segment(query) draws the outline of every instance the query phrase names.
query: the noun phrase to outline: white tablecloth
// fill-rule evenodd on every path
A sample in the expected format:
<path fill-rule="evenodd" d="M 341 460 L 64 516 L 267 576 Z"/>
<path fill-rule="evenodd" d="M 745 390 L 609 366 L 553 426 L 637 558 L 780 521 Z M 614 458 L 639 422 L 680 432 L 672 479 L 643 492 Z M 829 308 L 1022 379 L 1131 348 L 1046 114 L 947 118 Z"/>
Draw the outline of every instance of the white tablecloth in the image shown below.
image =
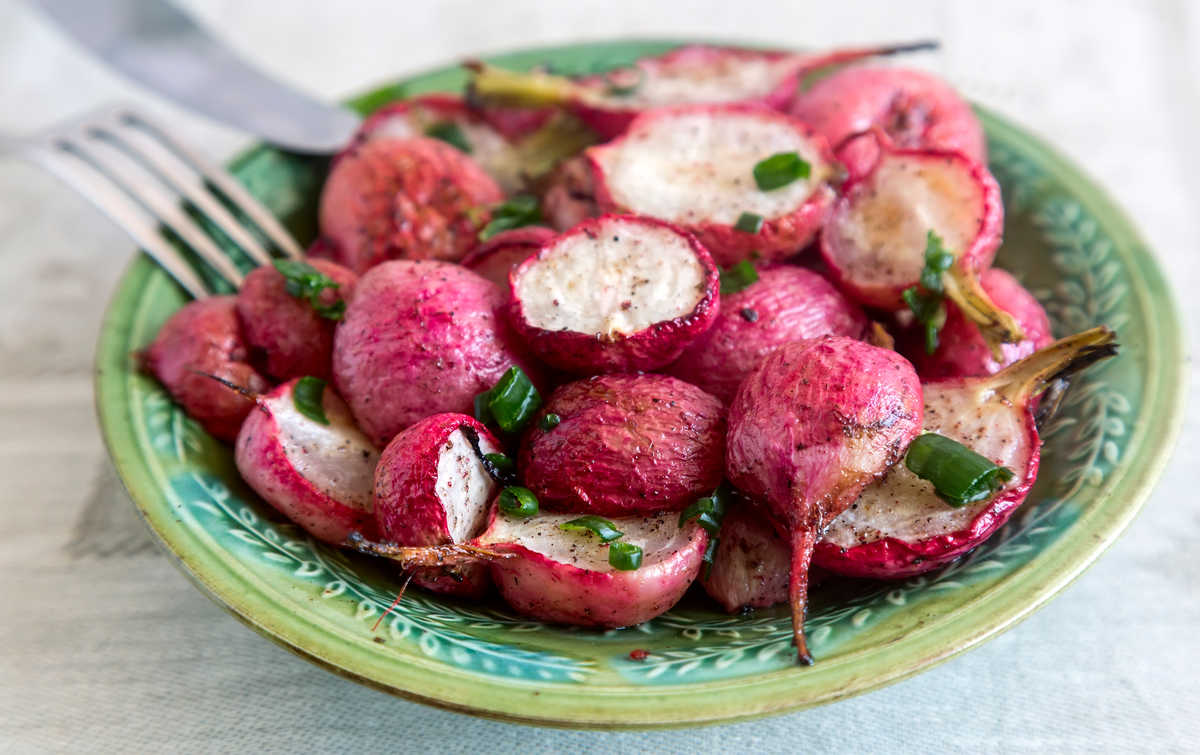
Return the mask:
<path fill-rule="evenodd" d="M 6 160 L 0 163 L 0 608 L 0 750 L 252 751 L 656 751 L 1195 750 L 1200 747 L 1200 561 L 1196 471 L 1200 466 L 1200 407 L 1193 401 L 1173 464 L 1143 514 L 1095 568 L 1033 618 L 978 650 L 890 688 L 823 708 L 751 723 L 677 732 L 615 733 L 538 730 L 429 709 L 345 681 L 292 656 L 239 624 L 201 594 L 153 547 L 109 467 L 93 418 L 90 370 L 99 317 L 132 246 L 88 205 L 31 166 Z M 1200 4 L 1176 0 L 1112 2 L 857 2 L 674 0 L 667 2 L 447 2 L 441 3 L 197 0 L 187 5 L 277 75 L 327 98 L 477 51 L 621 35 L 743 38 L 815 46 L 937 36 L 944 50 L 919 62 L 950 77 L 971 96 L 1014 116 L 1048 138 L 1103 183 L 1136 218 L 1171 276 L 1194 337 L 1200 306 L 1200 148 Z M 23 133 L 117 97 L 128 97 L 177 126 L 182 136 L 220 157 L 247 140 L 165 105 L 95 66 L 24 5 L 0 0 L 0 135 Z"/>

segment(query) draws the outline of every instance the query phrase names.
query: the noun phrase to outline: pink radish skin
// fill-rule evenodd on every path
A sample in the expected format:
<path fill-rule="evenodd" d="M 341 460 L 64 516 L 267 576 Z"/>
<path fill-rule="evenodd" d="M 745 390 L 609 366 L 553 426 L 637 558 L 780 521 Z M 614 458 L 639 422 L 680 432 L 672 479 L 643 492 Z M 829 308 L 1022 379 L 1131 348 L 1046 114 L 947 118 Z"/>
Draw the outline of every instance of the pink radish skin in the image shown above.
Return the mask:
<path fill-rule="evenodd" d="M 815 237 L 833 205 L 835 194 L 828 182 L 834 178 L 833 158 L 823 138 L 798 121 L 780 113 L 749 105 L 695 105 L 653 110 L 635 120 L 620 138 L 585 151 L 592 167 L 597 203 L 602 211 L 640 214 L 671 222 L 695 235 L 722 268 L 746 259 L 774 261 L 795 255 Z M 770 191 L 758 190 L 752 173 L 756 163 L 779 152 L 797 152 L 811 167 L 810 177 Z M 758 233 L 737 230 L 734 226 L 743 212 L 760 215 L 764 220 Z"/>
<path fill-rule="evenodd" d="M 371 503 L 371 488 L 374 470 L 379 458 L 377 450 L 355 425 L 346 404 L 331 390 L 325 389 L 321 403 L 329 425 L 323 425 L 299 412 L 294 406 L 293 391 L 297 381 L 293 380 L 279 386 L 258 399 L 258 409 L 248 415 L 238 435 L 235 450 L 235 461 L 242 478 L 267 502 L 318 539 L 336 545 L 344 544 L 352 531 L 373 538 L 375 526 Z"/>
<path fill-rule="evenodd" d="M 877 127 L 882 128 L 899 147 L 960 152 L 976 163 L 985 164 L 987 160 L 986 143 L 982 128 L 970 105 L 947 83 L 926 72 L 902 68 L 863 66 L 844 69 L 816 83 L 808 90 L 798 94 L 789 112 L 817 130 L 837 149 L 852 135 Z"/>
<path fill-rule="evenodd" d="M 484 114 L 469 108 L 461 98 L 454 95 L 438 93 L 421 96 L 387 105 L 365 119 L 354 139 L 350 150 L 371 139 L 406 139 L 425 136 L 430 128 L 445 123 L 453 123 L 459 127 L 470 147 L 469 156 L 492 177 L 505 192 L 516 192 L 523 184 L 511 138 L 500 130 Z M 544 121 L 550 113 L 541 110 L 530 122 Z M 518 124 L 507 124 L 510 129 Z"/>
<path fill-rule="evenodd" d="M 540 381 L 538 370 L 522 358 L 513 337 L 495 311 L 504 299 L 500 288 L 460 266 L 440 261 L 388 261 L 370 271 L 360 279 L 343 319 L 334 333 L 333 379 L 366 434 L 382 447 L 397 433 L 430 414 L 442 412 L 471 413 L 475 395 L 491 388 L 509 367 L 519 365 L 536 381 Z"/>
<path fill-rule="evenodd" d="M 708 535 L 692 521 L 680 529 L 674 513 L 611 520 L 625 535 L 620 541 L 642 546 L 645 560 L 637 570 L 619 571 L 607 563 L 607 547 L 592 534 L 560 531 L 559 524 L 575 518 L 575 514 L 546 514 L 519 521 L 494 512 L 488 529 L 474 544 L 516 557 L 491 562 L 493 579 L 504 598 L 518 613 L 538 620 L 584 627 L 610 628 L 637 625 L 661 614 L 676 604 L 699 573 Z"/>
<path fill-rule="evenodd" d="M 1000 244 L 1003 224 L 1003 210 L 999 186 L 986 168 L 957 153 L 885 148 L 871 172 L 845 185 L 821 237 L 821 253 L 835 282 L 851 297 L 863 305 L 893 311 L 906 308 L 900 293 L 917 283 L 923 266 L 927 231 L 938 233 L 946 249 L 956 254 L 961 266 L 975 275 L 989 268 Z"/>
<path fill-rule="evenodd" d="M 543 509 L 618 516 L 681 510 L 721 483 L 726 414 L 720 400 L 687 383 L 665 375 L 605 375 L 571 383 L 555 390 L 522 441 L 518 462 L 525 483 L 537 496 Z M 547 431 L 540 427 L 541 415 L 556 413 L 562 421 Z"/>
<path fill-rule="evenodd" d="M 286 292 L 284 276 L 272 266 L 262 266 L 247 275 L 237 295 L 237 313 L 245 339 L 253 355 L 265 364 L 265 372 L 277 380 L 285 380 L 308 375 L 329 378 L 335 320 L 320 316 L 307 300 L 294 297 Z M 321 294 L 321 303 L 327 307 L 340 300 L 349 301 L 358 277 L 348 269 L 327 260 L 314 259 L 307 262 L 339 285 L 336 289 L 325 289 Z"/>
<path fill-rule="evenodd" d="M 741 291 L 722 297 L 722 309 L 712 328 L 694 341 L 666 371 L 709 392 L 727 403 L 731 401 L 745 376 L 770 352 L 784 343 L 826 335 L 841 335 L 859 339 L 866 329 L 867 319 L 861 309 L 845 297 L 823 277 L 805 268 L 780 265 L 758 270 L 759 280 Z"/>
<path fill-rule="evenodd" d="M 478 232 L 490 219 L 486 207 L 504 199 L 496 182 L 468 156 L 449 144 L 433 139 L 418 137 L 405 139 L 372 138 L 345 151 L 333 167 L 321 193 L 319 213 L 321 232 L 336 251 L 333 260 L 361 275 L 375 265 L 390 259 L 434 259 L 459 261 L 475 246 Z"/>
<path fill-rule="evenodd" d="M 1034 413 L 1037 395 L 1051 380 L 1072 373 L 1116 352 L 1112 331 L 1097 328 L 1057 342 L 991 376 L 944 380 L 925 384 L 925 432 L 937 432 L 953 438 L 1014 472 L 1014 478 L 992 499 L 954 509 L 936 497 L 931 484 L 916 477 L 903 463 L 896 464 L 882 479 L 863 490 L 861 496 L 826 529 L 824 539 L 814 549 L 813 563 L 846 576 L 888 579 L 904 578 L 932 570 L 975 548 L 999 529 L 1025 500 L 1037 477 L 1041 444 Z"/>
<path fill-rule="evenodd" d="M 235 441 L 243 420 L 254 406 L 254 401 L 208 376 L 213 375 L 243 388 L 252 393 L 259 393 L 268 389 L 268 383 L 249 363 L 249 352 L 240 330 L 234 296 L 214 296 L 190 302 L 172 315 L 162 327 L 153 342 L 142 355 L 143 366 L 155 376 L 187 413 L 216 438 L 228 442 Z"/>
<path fill-rule="evenodd" d="M 544 218 L 552 227 L 560 231 L 567 231 L 587 219 L 601 215 L 597 205 L 591 165 L 587 158 L 582 155 L 563 161 L 548 178 L 546 187 L 541 196 L 541 211 Z"/>
<path fill-rule="evenodd" d="M 904 452 L 921 427 L 922 391 L 915 369 L 897 353 L 845 337 L 828 336 L 783 345 L 767 356 L 742 384 L 730 408 L 726 455 L 726 476 L 743 492 L 767 503 L 775 521 L 786 526 L 791 549 L 789 588 L 795 642 L 800 662 L 811 663 L 803 632 L 808 575 L 813 549 L 824 527 L 855 501 L 866 486 L 881 477 Z"/>
<path fill-rule="evenodd" d="M 467 542 L 481 532 L 487 520 L 488 505 L 498 492 L 498 487 L 476 456 L 462 428 L 467 427 L 477 434 L 481 453 L 497 453 L 503 451 L 501 445 L 483 425 L 470 416 L 453 413 L 444 413 L 425 418 L 396 435 L 384 450 L 374 477 L 374 508 L 380 534 L 384 540 L 404 546 L 431 546 Z M 484 595 L 490 582 L 487 565 L 480 563 L 457 568 L 452 574 L 442 569 L 428 568 L 414 570 L 414 584 L 438 592 L 476 598 Z"/>
<path fill-rule="evenodd" d="M 475 249 L 462 261 L 462 265 L 495 284 L 507 292 L 509 288 L 509 276 L 513 269 L 535 253 L 555 236 L 554 230 L 539 226 L 528 226 L 499 233 Z"/>
<path fill-rule="evenodd" d="M 1047 346 L 1053 341 L 1049 320 L 1040 303 L 1009 273 L 998 268 L 990 268 L 982 273 L 980 280 L 982 287 L 997 307 L 1011 314 L 1024 333 L 1025 338 L 1017 344 L 999 344 L 1004 358 L 998 361 L 994 358 L 977 325 L 967 319 L 953 303 L 948 303 L 946 321 L 940 332 L 939 346 L 932 356 L 925 353 L 923 340 L 912 349 L 915 364 L 924 381 L 989 375 L 993 374 Z"/>
<path fill-rule="evenodd" d="M 719 312 L 719 273 L 710 256 L 695 239 L 669 224 L 649 218 L 609 215 L 584 222 L 565 234 L 554 237 L 510 274 L 510 318 L 516 330 L 536 355 L 555 368 L 581 374 L 651 370 L 668 364 L 713 323 Z"/>
<path fill-rule="evenodd" d="M 729 510 L 721 525 L 718 543 L 711 568 L 706 576 L 701 576 L 701 583 L 707 593 L 730 614 L 752 608 L 764 608 L 788 601 L 791 550 L 788 541 L 782 538 L 766 514 L 748 501 L 743 501 Z"/>

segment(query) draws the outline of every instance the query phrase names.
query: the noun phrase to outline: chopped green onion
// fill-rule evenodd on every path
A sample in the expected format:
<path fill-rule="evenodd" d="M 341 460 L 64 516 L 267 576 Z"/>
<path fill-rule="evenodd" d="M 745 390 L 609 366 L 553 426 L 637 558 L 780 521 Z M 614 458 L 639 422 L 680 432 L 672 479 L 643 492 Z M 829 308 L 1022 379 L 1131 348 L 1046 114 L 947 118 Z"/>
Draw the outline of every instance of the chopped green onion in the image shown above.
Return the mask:
<path fill-rule="evenodd" d="M 551 412 L 544 415 L 541 419 L 539 424 L 541 429 L 548 432 L 558 426 L 561 422 L 561 417 L 556 413 Z"/>
<path fill-rule="evenodd" d="M 285 259 L 275 259 L 272 265 L 285 277 L 285 291 L 294 298 L 306 299 L 318 315 L 326 319 L 341 320 L 347 304 L 340 298 L 331 304 L 326 304 L 321 301 L 321 293 L 326 289 L 337 289 L 340 285 L 308 263 L 297 260 Z"/>
<path fill-rule="evenodd" d="M 512 458 L 502 453 L 485 453 L 482 458 L 493 466 L 499 474 L 506 476 L 515 474 L 516 470 L 516 465 Z"/>
<path fill-rule="evenodd" d="M 520 367 L 514 366 L 509 368 L 492 389 L 476 396 L 474 403 L 475 418 L 484 423 L 493 420 L 505 432 L 518 432 L 523 429 L 543 403 L 539 393 L 528 377 Z"/>
<path fill-rule="evenodd" d="M 732 498 L 732 490 L 727 483 L 722 483 L 711 495 L 697 500 L 681 513 L 678 524 L 682 528 L 689 521 L 693 519 L 708 533 L 709 538 L 703 558 L 706 578 L 711 567 L 719 541 L 719 532 L 721 523 Z"/>
<path fill-rule="evenodd" d="M 529 195 L 519 195 L 511 198 L 493 208 L 490 222 L 485 226 L 479 234 L 479 239 L 485 241 L 502 231 L 542 223 L 542 217 L 539 203 L 536 197 Z"/>
<path fill-rule="evenodd" d="M 607 543 L 622 537 L 624 533 L 616 529 L 614 523 L 607 519 L 594 515 L 585 515 L 559 525 L 559 529 L 566 531 L 580 531 L 593 533 L 603 542 Z"/>
<path fill-rule="evenodd" d="M 325 414 L 323 407 L 323 394 L 326 384 L 324 380 L 311 376 L 300 377 L 293 388 L 293 403 L 296 410 L 306 417 L 323 425 L 330 425 L 329 421 Z"/>
<path fill-rule="evenodd" d="M 516 486 L 508 486 L 501 491 L 498 501 L 499 508 L 504 514 L 520 518 L 526 518 L 536 515 L 540 509 L 536 496 L 527 488 Z"/>
<path fill-rule="evenodd" d="M 643 551 L 640 546 L 625 542 L 614 542 L 609 546 L 608 559 L 609 563 L 615 568 L 622 571 L 629 571 L 638 569 L 643 563 Z"/>
<path fill-rule="evenodd" d="M 755 234 L 759 233 L 764 223 L 764 218 L 760 215 L 743 211 L 740 215 L 734 226 L 736 230 L 748 233 Z"/>
<path fill-rule="evenodd" d="M 472 152 L 471 145 L 460 125 L 452 121 L 444 121 L 428 127 L 425 132 L 426 136 L 445 142 L 467 154 Z"/>
<path fill-rule="evenodd" d="M 904 465 L 917 476 L 932 483 L 938 496 L 951 506 L 956 508 L 988 499 L 1014 477 L 1012 471 L 996 464 L 957 441 L 935 433 L 925 433 L 912 442 L 906 454 Z"/>
<path fill-rule="evenodd" d="M 769 191 L 783 187 L 799 179 L 808 178 L 811 174 L 811 165 L 800 157 L 796 152 L 781 152 L 773 155 L 757 163 L 752 170 L 756 184 L 760 190 Z"/>
<path fill-rule="evenodd" d="M 944 303 L 944 289 L 943 276 L 955 262 L 955 256 L 945 248 L 941 237 L 932 230 L 928 230 L 924 265 L 919 278 L 919 284 L 904 290 L 901 295 L 917 322 L 923 326 L 925 335 L 925 346 L 927 354 L 932 354 L 938 349 L 940 332 L 946 320 L 946 309 Z"/>
<path fill-rule="evenodd" d="M 724 296 L 739 292 L 756 282 L 759 276 L 753 264 L 746 259 L 732 266 L 721 270 L 720 275 L 720 294 Z"/>
<path fill-rule="evenodd" d="M 715 555 L 719 544 L 719 538 L 714 535 L 710 535 L 705 551 L 702 557 L 702 561 L 704 564 L 704 572 L 703 577 L 707 579 L 711 570 L 712 565 L 715 559 Z"/>

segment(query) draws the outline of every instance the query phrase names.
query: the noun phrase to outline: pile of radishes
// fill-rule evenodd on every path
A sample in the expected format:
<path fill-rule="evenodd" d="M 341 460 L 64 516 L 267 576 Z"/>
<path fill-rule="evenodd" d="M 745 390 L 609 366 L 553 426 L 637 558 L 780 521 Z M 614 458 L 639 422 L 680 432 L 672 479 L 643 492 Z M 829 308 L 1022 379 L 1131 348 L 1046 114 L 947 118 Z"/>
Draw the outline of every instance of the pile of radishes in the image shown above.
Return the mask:
<path fill-rule="evenodd" d="M 1112 332 L 1100 327 L 1053 343 L 1045 312 L 1011 275 L 990 266 L 1001 239 L 1003 209 L 999 188 L 987 169 L 983 132 L 971 109 L 948 85 L 923 72 L 855 62 L 905 48 L 838 51 L 816 56 L 693 45 L 602 76 L 568 79 L 544 72 L 518 73 L 476 64 L 466 98 L 438 94 L 402 102 L 378 112 L 334 163 L 319 204 L 321 234 L 308 262 L 282 261 L 249 274 L 238 295 L 194 301 L 169 319 L 143 360 L 187 412 L 218 438 L 236 443 L 237 469 L 261 497 L 320 540 L 392 559 L 421 588 L 478 600 L 494 589 L 517 611 L 534 619 L 613 628 L 646 621 L 671 608 L 696 580 L 728 611 L 790 602 L 799 659 L 810 661 L 803 634 L 809 567 L 848 576 L 894 579 L 933 569 L 983 542 L 1020 506 L 1036 477 L 1040 445 L 1035 413 L 1042 390 L 1116 349 Z"/>

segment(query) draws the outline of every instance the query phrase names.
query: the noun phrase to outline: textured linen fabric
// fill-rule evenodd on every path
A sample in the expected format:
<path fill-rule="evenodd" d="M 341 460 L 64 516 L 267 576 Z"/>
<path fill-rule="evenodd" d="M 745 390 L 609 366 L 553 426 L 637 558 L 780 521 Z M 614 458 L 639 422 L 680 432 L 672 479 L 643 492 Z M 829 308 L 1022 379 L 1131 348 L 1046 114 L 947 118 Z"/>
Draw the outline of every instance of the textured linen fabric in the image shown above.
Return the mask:
<path fill-rule="evenodd" d="M 94 422 L 90 370 L 99 317 L 133 245 L 89 206 L 35 167 L 4 159 L 0 168 L 0 559 L 0 751 L 240 751 L 657 752 L 1196 751 L 1199 747 L 1200 508 L 1195 475 L 1200 465 L 1200 402 L 1192 401 L 1174 461 L 1142 515 L 1092 570 L 1041 611 L 1002 637 L 926 673 L 883 690 L 818 709 L 747 723 L 681 731 L 626 733 L 543 730 L 476 719 L 412 704 L 336 677 L 284 651 L 241 625 L 193 587 L 155 547 L 111 471 Z M 1141 227 L 1169 273 L 1190 326 L 1193 352 L 1200 332 L 1200 148 L 1200 4 L 1179 0 L 1104 2 L 858 2 L 667 0 L 660 2 L 368 2 L 193 0 L 185 4 L 270 71 L 321 96 L 338 97 L 381 80 L 476 52 L 579 39 L 636 35 L 739 38 L 814 46 L 937 37 L 944 50 L 912 61 L 947 76 L 970 95 L 1042 133 L 1110 190 Z M 116 98 L 132 99 L 213 157 L 228 155 L 247 138 L 177 110 L 95 66 L 25 5 L 0 0 L 0 136 L 24 133 Z"/>

